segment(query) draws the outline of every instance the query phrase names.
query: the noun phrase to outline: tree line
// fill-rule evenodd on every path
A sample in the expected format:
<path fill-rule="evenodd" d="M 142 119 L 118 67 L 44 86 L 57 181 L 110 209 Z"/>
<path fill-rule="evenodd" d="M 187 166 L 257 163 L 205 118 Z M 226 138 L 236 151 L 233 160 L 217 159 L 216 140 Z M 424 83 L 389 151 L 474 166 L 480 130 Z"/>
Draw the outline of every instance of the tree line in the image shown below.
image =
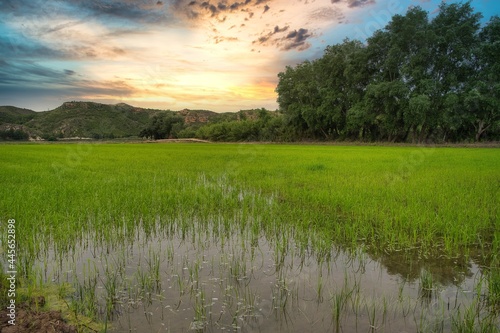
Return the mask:
<path fill-rule="evenodd" d="M 277 88 L 279 106 L 284 115 L 285 125 L 295 132 L 295 137 L 332 140 L 347 140 L 407 142 L 478 141 L 482 139 L 498 139 L 500 135 L 500 20 L 497 15 L 482 27 L 480 22 L 482 15 L 473 11 L 470 2 L 458 4 L 447 4 L 443 2 L 439 8 L 439 13 L 430 21 L 428 13 L 419 7 L 410 8 L 405 15 L 395 15 L 385 28 L 377 31 L 364 43 L 354 40 L 346 40 L 342 43 L 327 47 L 322 57 L 316 60 L 303 62 L 293 67 L 289 66 L 278 75 L 279 81 Z"/>
<path fill-rule="evenodd" d="M 12 128 L 8 129 L 0 130 L 0 140 L 17 140 L 15 141 L 24 140 L 28 140 L 29 138 L 29 134 L 20 129 L 15 129 Z"/>
<path fill-rule="evenodd" d="M 172 138 L 196 138 L 213 141 L 224 141 L 228 142 L 247 141 L 292 141 L 296 139 L 293 135 L 289 128 L 284 125 L 282 114 L 263 109 L 247 110 L 249 112 L 257 116 L 247 119 L 243 110 L 235 114 L 228 114 L 206 124 L 186 124 L 182 116 L 177 115 L 172 112 L 166 112 L 158 114 L 152 117 L 148 126 L 139 133 L 140 137 L 152 139 L 154 140 Z"/>
<path fill-rule="evenodd" d="M 257 119 L 230 119 L 194 126 L 183 124 L 183 118 L 172 113 L 155 116 L 148 127 L 141 132 L 140 136 L 154 139 L 195 137 L 215 141 L 271 141 L 338 140 L 404 142 L 468 142 L 486 140 L 500 140 L 500 17 L 494 16 L 487 23 L 481 24 L 482 14 L 474 12 L 470 2 L 455 4 L 441 3 L 438 13 L 431 20 L 429 14 L 420 7 L 412 7 L 403 15 L 395 15 L 385 28 L 378 30 L 364 42 L 346 39 L 342 43 L 326 47 L 322 57 L 287 67 L 277 75 L 279 80 L 277 87 L 279 110 L 275 112 L 260 109 Z"/>

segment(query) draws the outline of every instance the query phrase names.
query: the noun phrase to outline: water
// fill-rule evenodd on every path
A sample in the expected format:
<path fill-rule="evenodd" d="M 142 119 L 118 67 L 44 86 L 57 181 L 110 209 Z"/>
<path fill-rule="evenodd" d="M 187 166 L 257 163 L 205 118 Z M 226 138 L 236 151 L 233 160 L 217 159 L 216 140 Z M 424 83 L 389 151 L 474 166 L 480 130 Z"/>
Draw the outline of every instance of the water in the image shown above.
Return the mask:
<path fill-rule="evenodd" d="M 383 332 L 452 331 L 453 322 L 462 318 L 467 310 L 477 311 L 479 317 L 488 316 L 488 310 L 481 308 L 484 289 L 478 285 L 482 277 L 479 267 L 470 261 L 467 265 L 443 266 L 444 261 L 426 260 L 433 281 L 429 288 L 424 288 L 422 262 L 415 264 L 393 256 L 370 256 L 362 247 L 352 252 L 333 247 L 319 253 L 313 251 L 314 246 L 296 243 L 293 232 L 284 232 L 275 237 L 266 237 L 263 232 L 251 228 L 251 224 L 241 230 L 228 231 L 222 223 L 193 223 L 189 229 L 178 227 L 166 229 L 159 225 L 151 234 L 138 229 L 133 237 L 101 245 L 89 238 L 77 244 L 70 253 L 61 257 L 52 253 L 50 258 L 37 266 L 45 280 L 60 283 L 68 282 L 76 288 L 70 299 L 81 302 L 94 296 L 98 303 L 96 311 L 100 320 L 109 322 L 109 332 L 365 332 Z"/>

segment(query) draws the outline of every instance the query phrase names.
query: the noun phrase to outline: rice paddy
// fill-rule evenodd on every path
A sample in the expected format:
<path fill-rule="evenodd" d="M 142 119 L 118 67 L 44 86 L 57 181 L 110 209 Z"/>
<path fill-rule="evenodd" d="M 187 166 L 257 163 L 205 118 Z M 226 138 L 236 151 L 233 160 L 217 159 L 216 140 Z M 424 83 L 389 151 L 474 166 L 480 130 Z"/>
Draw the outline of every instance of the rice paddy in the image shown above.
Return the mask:
<path fill-rule="evenodd" d="M 7 219 L 16 219 L 18 288 L 29 295 L 31 290 L 58 288 L 62 304 L 80 331 L 135 332 L 307 332 L 498 332 L 500 328 L 500 223 L 498 218 L 500 197 L 500 150 L 475 148 L 220 144 L 88 144 L 0 145 L 0 218 L 2 275 L 7 271 Z"/>

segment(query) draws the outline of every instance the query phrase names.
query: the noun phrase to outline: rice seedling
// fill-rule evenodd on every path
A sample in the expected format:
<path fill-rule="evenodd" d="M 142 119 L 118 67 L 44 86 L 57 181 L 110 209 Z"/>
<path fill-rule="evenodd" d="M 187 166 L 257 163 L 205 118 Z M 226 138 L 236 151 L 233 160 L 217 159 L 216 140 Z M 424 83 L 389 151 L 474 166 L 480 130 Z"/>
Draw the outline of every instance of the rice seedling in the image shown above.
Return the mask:
<path fill-rule="evenodd" d="M 154 290 L 157 291 L 161 290 L 160 266 L 161 260 L 160 255 L 158 252 L 154 252 L 150 250 L 149 253 L 149 259 L 147 260 L 148 270 L 148 274 L 150 278 L 154 283 Z"/>
<path fill-rule="evenodd" d="M 114 316 L 116 312 L 118 299 L 119 301 L 118 294 L 117 286 L 118 282 L 118 276 L 117 272 L 113 270 L 106 267 L 104 278 L 101 278 L 101 281 L 105 290 L 105 315 L 106 321 Z"/>
<path fill-rule="evenodd" d="M 133 312 L 144 310 L 140 315 L 154 328 L 166 317 L 173 326 L 172 331 L 186 331 L 192 322 L 204 322 L 197 330 L 212 330 L 216 327 L 244 329 L 244 322 L 253 329 L 272 331 L 286 324 L 289 331 L 300 331 L 300 317 L 310 323 L 324 323 L 323 329 L 371 331 L 386 329 L 396 321 L 407 331 L 429 328 L 447 332 L 452 329 L 483 330 L 498 328 L 499 322 L 491 313 L 498 310 L 499 288 L 498 264 L 493 260 L 483 263 L 500 250 L 497 201 L 500 155 L 496 149 L 433 148 L 432 154 L 422 153 L 415 147 L 300 146 L 288 145 L 183 145 L 95 144 L 75 163 L 68 160 L 68 145 L 48 145 L 0 145 L 0 222 L 13 217 L 21 223 L 17 231 L 19 284 L 29 287 L 71 282 L 75 288 L 70 304 L 75 313 L 86 314 L 97 320 L 110 320 L 106 329 L 111 330 L 120 309 L 127 308 L 129 325 L 134 325 Z M 375 262 L 380 262 L 383 271 L 404 278 L 391 280 L 387 273 L 380 286 L 370 284 L 369 273 Z M 458 293 L 464 283 L 481 284 L 468 276 L 484 276 L 484 287 L 472 293 Z M 256 311 L 258 302 L 273 297 L 276 317 Z M 440 296 L 437 285 L 458 290 L 454 302 Z M 5 223 L 0 223 L 1 263 L 5 267 Z M 433 258 L 450 259 L 446 267 L 432 268 Z M 417 151 L 420 162 L 405 170 L 403 164 L 416 156 Z M 377 287 L 384 296 L 374 303 L 369 296 Z M 183 321 L 182 311 L 193 311 L 193 320 Z M 439 319 L 430 313 L 434 304 L 438 304 Z M 430 305 L 417 300 L 433 300 Z M 342 288 L 335 283 L 344 279 Z"/>
<path fill-rule="evenodd" d="M 193 306 L 195 314 L 193 320 L 190 325 L 190 329 L 197 331 L 202 331 L 206 324 L 207 316 L 207 306 L 205 300 L 205 292 L 201 289 L 195 296 L 194 304 Z"/>
<path fill-rule="evenodd" d="M 377 325 L 377 310 L 376 305 L 377 304 L 373 303 L 369 306 L 370 305 L 366 305 L 366 310 L 369 323 L 369 329 L 372 333 L 378 330 L 379 327 Z"/>
<path fill-rule="evenodd" d="M 419 280 L 420 284 L 420 294 L 423 300 L 430 300 L 436 288 L 435 283 L 433 277 L 431 273 L 425 269 L 422 269 Z"/>
<path fill-rule="evenodd" d="M 493 312 L 500 313 L 500 261 L 497 256 L 494 256 L 489 270 L 486 275 L 488 293 L 487 298 L 488 303 L 491 307 Z"/>
<path fill-rule="evenodd" d="M 71 303 L 71 306 L 75 315 L 82 314 L 93 319 L 97 319 L 99 311 L 98 306 L 99 305 L 96 292 L 97 284 L 97 277 L 89 278 L 84 280 L 83 284 L 77 284 L 75 288 L 76 290 Z"/>
<path fill-rule="evenodd" d="M 334 326 L 335 327 L 334 331 L 336 332 L 340 332 L 341 326 L 341 318 L 350 296 L 352 296 L 348 293 L 344 293 L 343 291 L 339 291 L 341 292 L 335 294 L 331 297 L 332 301 L 332 307 L 333 311 L 332 311 Z"/>

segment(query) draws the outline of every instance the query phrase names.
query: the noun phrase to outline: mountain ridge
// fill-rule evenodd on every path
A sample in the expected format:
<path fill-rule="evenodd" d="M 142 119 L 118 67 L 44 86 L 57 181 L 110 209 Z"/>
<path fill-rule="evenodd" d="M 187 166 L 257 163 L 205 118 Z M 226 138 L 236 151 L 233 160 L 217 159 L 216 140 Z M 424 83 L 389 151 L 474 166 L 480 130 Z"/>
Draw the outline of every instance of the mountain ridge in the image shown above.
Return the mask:
<path fill-rule="evenodd" d="M 68 101 L 51 110 L 39 112 L 14 106 L 0 106 L 0 133 L 5 133 L 4 138 L 14 131 L 25 133 L 32 140 L 54 140 L 58 138 L 67 138 L 76 137 L 100 139 L 104 138 L 131 137 L 138 136 L 140 131 L 148 125 L 153 117 L 161 114 L 182 117 L 185 125 L 197 127 L 210 123 L 228 120 L 252 119 L 257 117 L 257 110 L 247 110 L 236 112 L 217 113 L 209 110 L 196 110 L 184 109 L 177 111 L 137 107 L 126 103 L 108 104 L 86 101 Z"/>

